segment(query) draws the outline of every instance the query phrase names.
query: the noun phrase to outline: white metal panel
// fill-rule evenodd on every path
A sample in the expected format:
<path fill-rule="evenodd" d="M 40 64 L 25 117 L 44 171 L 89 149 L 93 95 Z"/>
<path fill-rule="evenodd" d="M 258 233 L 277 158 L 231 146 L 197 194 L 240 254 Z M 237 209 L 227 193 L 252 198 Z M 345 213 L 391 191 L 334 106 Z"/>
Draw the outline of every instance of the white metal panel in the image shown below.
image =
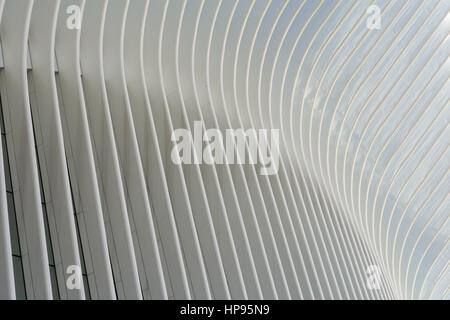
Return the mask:
<path fill-rule="evenodd" d="M 106 14 L 105 29 L 109 31 L 106 32 L 103 45 L 106 88 L 119 158 L 124 178 L 124 187 L 130 204 L 129 215 L 133 215 L 134 225 L 138 240 L 134 245 L 139 246 L 143 254 L 136 249 L 136 256 L 142 256 L 145 272 L 144 279 L 140 281 L 144 291 L 149 283 L 152 299 L 167 299 L 167 293 L 162 271 L 161 261 L 153 222 L 152 213 L 148 196 L 146 183 L 138 146 L 125 77 L 124 54 L 124 44 L 125 28 L 128 15 L 129 1 L 115 0 L 109 1 Z M 134 46 L 132 49 L 137 50 Z"/>
<path fill-rule="evenodd" d="M 62 265 L 63 274 L 59 274 L 61 280 L 60 293 L 69 299 L 84 299 L 83 284 L 79 290 L 68 290 L 65 281 L 67 267 L 74 265 L 81 266 L 74 220 L 74 211 L 72 203 L 67 166 L 65 157 L 61 122 L 56 87 L 54 69 L 54 43 L 58 11 L 60 5 L 59 1 L 48 0 L 35 2 L 31 18 L 29 40 L 30 52 L 33 62 L 33 68 L 30 72 L 35 99 L 32 109 L 35 118 L 34 127 L 39 127 L 42 137 L 42 148 L 44 161 L 40 162 L 41 166 L 45 166 L 49 183 L 49 196 L 45 196 L 47 205 L 51 207 L 54 214 L 56 232 L 51 237 L 53 242 L 58 242 L 61 259 L 57 259 Z"/>
<path fill-rule="evenodd" d="M 81 79 L 80 58 L 80 30 L 68 28 L 66 22 L 68 18 L 67 10 L 70 5 L 78 5 L 80 10 L 84 10 L 84 0 L 77 1 L 61 0 L 56 33 L 55 50 L 58 61 L 58 71 L 57 77 L 60 91 L 61 113 L 65 130 L 66 153 L 69 164 L 73 162 L 73 171 L 70 172 L 72 185 L 79 186 L 72 191 L 76 199 L 75 203 L 79 205 L 77 214 L 83 219 L 84 223 L 80 223 L 80 228 L 85 226 L 87 242 L 83 242 L 91 294 L 94 298 L 103 299 L 112 299 L 116 298 L 107 243 L 99 190 L 95 168 L 92 146 Z"/>
<path fill-rule="evenodd" d="M 109 244 L 110 253 L 114 254 L 117 259 L 119 269 L 115 272 L 115 279 L 116 287 L 121 286 L 123 290 L 124 297 L 128 299 L 142 299 L 142 294 L 139 282 L 137 266 L 123 187 L 121 174 L 106 90 L 103 68 L 103 49 L 105 18 L 108 1 L 88 1 L 84 9 L 83 22 L 85 26 L 81 33 L 81 63 L 83 70 L 83 85 L 90 126 L 97 163 L 99 183 L 104 197 L 104 215 L 109 218 L 107 222 L 111 227 L 112 237 L 114 245 Z"/>
<path fill-rule="evenodd" d="M 28 264 L 24 263 L 24 268 L 28 268 L 31 280 L 27 287 L 27 296 L 32 299 L 52 299 L 52 294 L 46 244 L 37 165 L 28 90 L 27 72 L 26 67 L 28 34 L 33 1 L 19 0 L 21 1 L 7 1 L 5 7 L 0 29 L 0 34 L 2 41 L 5 67 L 2 73 L 2 84 L 5 88 L 4 92 L 3 107 L 7 108 L 11 126 L 10 162 L 14 162 L 17 169 L 17 182 L 18 192 L 15 192 L 17 213 L 23 216 L 25 236 L 20 239 L 26 239 L 27 251 L 22 250 L 22 256 Z"/>
<path fill-rule="evenodd" d="M 0 141 L 0 228 L 1 232 L 0 251 L 0 269 L 4 271 L 0 275 L 0 299 L 15 299 L 15 294 L 14 277 L 12 259 L 12 253 L 9 226 L 8 212 L 6 194 L 5 173 L 4 169 L 3 148 L 7 147 L 2 145 L 2 141 Z M 0 3 L 0 22 L 2 15 L 5 1 L 3 0 Z"/>

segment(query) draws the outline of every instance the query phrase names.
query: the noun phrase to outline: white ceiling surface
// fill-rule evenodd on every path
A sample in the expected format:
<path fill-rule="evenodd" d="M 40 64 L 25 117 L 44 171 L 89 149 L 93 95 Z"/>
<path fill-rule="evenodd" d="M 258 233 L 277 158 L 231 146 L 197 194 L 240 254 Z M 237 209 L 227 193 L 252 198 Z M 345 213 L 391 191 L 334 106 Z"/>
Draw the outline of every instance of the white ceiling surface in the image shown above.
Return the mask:
<path fill-rule="evenodd" d="M 44 136 L 61 135 L 52 141 L 62 147 L 58 152 L 46 145 L 47 169 L 56 168 L 58 179 L 68 179 L 63 151 L 69 159 L 70 179 L 78 185 L 76 204 L 85 220 L 90 252 L 91 287 L 96 286 L 94 297 L 116 298 L 111 282 L 115 282 L 118 298 L 138 299 L 142 298 L 417 299 L 448 299 L 450 282 L 449 261 L 449 147 L 450 1 L 346 1 L 292 0 L 288 1 L 152 0 L 63 0 L 59 1 L 5 0 L 1 31 L 5 82 L 10 68 L 27 68 L 26 55 L 13 50 L 29 50 L 8 44 L 6 33 L 23 22 L 19 8 L 31 9 L 31 28 L 23 29 L 23 38 L 40 44 L 30 48 L 32 82 L 47 81 L 36 73 L 57 70 L 57 85 L 35 91 L 37 105 L 55 93 L 54 108 L 44 109 L 55 117 L 56 124 L 41 131 Z M 194 121 L 203 121 L 205 128 L 280 129 L 280 166 L 277 175 L 261 176 L 257 165 L 177 165 L 171 162 L 171 132 L 178 128 L 193 129 Z M 76 4 L 84 13 L 80 31 L 66 29 L 67 6 Z M 380 269 L 380 288 L 372 290 L 367 282 L 371 265 Z M 370 4 L 380 9 L 380 28 L 368 28 Z M 8 93 L 9 113 L 17 98 L 23 109 L 29 107 L 19 91 Z M 62 185 L 52 178 L 47 186 L 55 199 Z M 35 291 L 49 297 L 48 286 L 36 282 Z M 38 50 L 47 48 L 48 59 L 38 59 Z M 15 124 L 29 125 L 17 114 Z M 12 137 L 18 153 L 20 137 Z M 53 24 L 37 22 L 53 17 Z M 67 245 L 60 234 L 61 251 Z M 33 180 L 25 175 L 19 183 Z M 70 221 L 64 227 L 72 231 Z M 63 266 L 70 257 L 62 257 Z M 46 273 L 45 267 L 35 272 Z"/>

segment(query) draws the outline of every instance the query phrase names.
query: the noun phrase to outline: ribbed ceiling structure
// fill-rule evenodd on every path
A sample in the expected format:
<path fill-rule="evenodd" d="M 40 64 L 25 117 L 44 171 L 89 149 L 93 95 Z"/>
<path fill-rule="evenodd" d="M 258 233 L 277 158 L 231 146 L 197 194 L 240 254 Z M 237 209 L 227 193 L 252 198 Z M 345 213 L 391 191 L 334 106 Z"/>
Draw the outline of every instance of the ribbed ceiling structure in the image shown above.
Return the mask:
<path fill-rule="evenodd" d="M 159 0 L 0 0 L 2 63 L 0 86 L 3 120 L 0 159 L 0 298 L 61 299 L 360 299 L 450 299 L 449 148 L 450 1 L 444 0 L 410 1 L 285 0 L 279 1 Z M 201 121 L 205 129 L 279 129 L 279 171 L 273 175 L 261 175 L 258 164 L 175 164 L 171 159 L 171 133 L 180 127 L 193 132 L 195 121 Z M 83 266 L 82 290 L 67 286 L 68 266 Z"/>

